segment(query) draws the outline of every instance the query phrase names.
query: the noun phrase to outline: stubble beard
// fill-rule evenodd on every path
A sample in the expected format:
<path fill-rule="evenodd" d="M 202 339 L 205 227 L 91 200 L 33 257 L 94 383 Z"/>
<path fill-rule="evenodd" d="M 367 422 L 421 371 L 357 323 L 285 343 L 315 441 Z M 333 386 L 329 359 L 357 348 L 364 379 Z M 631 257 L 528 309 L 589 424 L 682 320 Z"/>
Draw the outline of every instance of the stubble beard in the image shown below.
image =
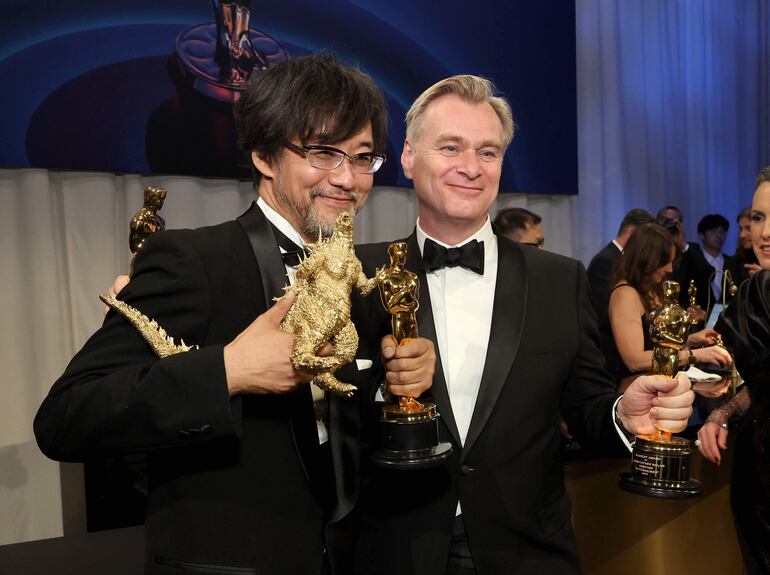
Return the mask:
<path fill-rule="evenodd" d="M 302 203 L 298 202 L 288 194 L 285 191 L 281 186 L 276 189 L 276 198 L 281 204 L 286 206 L 296 215 L 300 228 L 298 231 L 304 236 L 308 238 L 318 238 L 320 229 L 320 236 L 327 238 L 331 236 L 334 230 L 336 221 L 336 214 L 333 216 L 324 216 L 318 213 L 314 206 L 314 200 L 323 194 L 324 190 L 316 189 L 311 192 L 308 203 Z M 353 211 L 354 216 L 358 210 L 359 192 L 350 192 L 345 195 L 352 200 L 355 207 Z"/>

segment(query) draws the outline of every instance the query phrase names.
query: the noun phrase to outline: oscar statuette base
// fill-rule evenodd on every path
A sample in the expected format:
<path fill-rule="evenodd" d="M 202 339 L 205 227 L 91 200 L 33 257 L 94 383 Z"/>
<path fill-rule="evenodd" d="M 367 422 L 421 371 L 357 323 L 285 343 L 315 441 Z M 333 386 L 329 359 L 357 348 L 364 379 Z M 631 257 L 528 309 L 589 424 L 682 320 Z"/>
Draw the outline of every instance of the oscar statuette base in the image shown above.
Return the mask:
<path fill-rule="evenodd" d="M 687 499 L 699 496 L 702 491 L 702 483 L 689 477 L 690 440 L 679 437 L 673 437 L 665 441 L 656 441 L 647 437 L 637 436 L 633 451 L 631 471 L 621 475 L 619 483 L 620 487 L 632 493 L 652 497 L 668 499 Z"/>
<path fill-rule="evenodd" d="M 397 405 L 384 406 L 380 419 L 381 433 L 381 448 L 373 454 L 372 461 L 378 466 L 394 469 L 422 469 L 441 465 L 447 460 L 452 451 L 452 445 L 447 442 L 439 442 L 438 423 L 439 416 L 433 403 L 425 403 L 419 411 L 405 411 Z"/>

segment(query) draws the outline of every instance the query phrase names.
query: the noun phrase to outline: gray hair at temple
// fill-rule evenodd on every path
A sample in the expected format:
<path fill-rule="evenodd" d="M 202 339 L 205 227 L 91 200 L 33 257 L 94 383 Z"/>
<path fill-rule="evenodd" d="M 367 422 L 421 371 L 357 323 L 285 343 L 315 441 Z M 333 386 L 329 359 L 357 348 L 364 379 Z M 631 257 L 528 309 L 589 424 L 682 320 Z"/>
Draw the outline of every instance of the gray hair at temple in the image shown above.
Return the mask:
<path fill-rule="evenodd" d="M 757 176 L 755 182 L 755 189 L 759 187 L 762 183 L 766 182 L 770 182 L 770 165 L 763 167 Z"/>
<path fill-rule="evenodd" d="M 504 148 L 508 147 L 513 138 L 516 126 L 513 117 L 510 105 L 504 97 L 495 94 L 497 89 L 489 79 L 472 75 L 458 75 L 441 80 L 424 91 L 413 103 L 406 115 L 406 138 L 411 142 L 417 141 L 421 133 L 423 116 L 430 103 L 439 98 L 446 95 L 455 95 L 465 102 L 473 104 L 479 104 L 488 103 L 496 113 L 502 125 L 502 136 Z"/>

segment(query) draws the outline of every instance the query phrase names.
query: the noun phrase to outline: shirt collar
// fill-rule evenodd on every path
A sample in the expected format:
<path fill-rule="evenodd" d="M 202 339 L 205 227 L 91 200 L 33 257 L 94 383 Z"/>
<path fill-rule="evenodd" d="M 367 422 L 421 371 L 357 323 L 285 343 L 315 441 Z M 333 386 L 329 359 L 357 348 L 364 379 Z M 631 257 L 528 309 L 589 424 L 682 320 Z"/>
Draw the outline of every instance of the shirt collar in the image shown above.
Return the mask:
<path fill-rule="evenodd" d="M 495 237 L 488 214 L 484 225 L 476 232 L 462 241 L 454 245 L 450 245 L 440 241 L 432 237 L 421 228 L 419 217 L 416 223 L 416 237 L 421 253 L 426 239 L 428 238 L 440 245 L 448 248 L 461 246 L 470 241 L 475 239 L 481 242 L 488 242 L 484 245 L 491 246 L 495 241 Z"/>
<path fill-rule="evenodd" d="M 257 200 L 257 204 L 267 219 L 280 231 L 288 238 L 299 246 L 303 246 L 305 243 L 300 233 L 296 231 L 288 221 L 274 209 L 260 196 Z"/>
<path fill-rule="evenodd" d="M 703 254 L 708 263 L 713 267 L 721 269 L 724 259 L 723 254 L 721 253 L 715 257 L 710 254 L 704 249 Z"/>
<path fill-rule="evenodd" d="M 624 251 L 622 246 L 614 239 L 613 238 L 612 242 L 619 251 L 620 252 L 622 253 Z"/>

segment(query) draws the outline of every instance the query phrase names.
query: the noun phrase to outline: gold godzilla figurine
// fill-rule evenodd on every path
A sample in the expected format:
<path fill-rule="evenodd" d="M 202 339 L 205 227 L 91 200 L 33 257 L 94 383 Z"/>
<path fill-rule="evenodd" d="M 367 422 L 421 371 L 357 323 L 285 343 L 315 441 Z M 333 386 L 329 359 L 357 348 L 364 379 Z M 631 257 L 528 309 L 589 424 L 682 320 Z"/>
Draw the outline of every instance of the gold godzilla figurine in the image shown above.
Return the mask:
<path fill-rule="evenodd" d="M 351 303 L 349 298 L 354 285 L 364 297 L 368 295 L 378 283 L 380 274 L 370 279 L 364 275 L 361 263 L 355 255 L 353 236 L 353 219 L 350 213 L 341 212 L 337 217 L 333 234 L 327 238 L 319 238 L 317 243 L 309 245 L 310 253 L 296 269 L 294 284 L 285 290 L 296 292 L 296 299 L 281 325 L 282 330 L 296 334 L 291 359 L 294 368 L 314 375 L 313 383 L 322 389 L 343 396 L 351 396 L 357 388 L 353 385 L 340 382 L 332 372 L 353 360 L 358 346 L 358 335 L 350 318 Z M 325 357 L 317 355 L 326 342 L 331 342 L 333 347 L 332 355 Z"/>

